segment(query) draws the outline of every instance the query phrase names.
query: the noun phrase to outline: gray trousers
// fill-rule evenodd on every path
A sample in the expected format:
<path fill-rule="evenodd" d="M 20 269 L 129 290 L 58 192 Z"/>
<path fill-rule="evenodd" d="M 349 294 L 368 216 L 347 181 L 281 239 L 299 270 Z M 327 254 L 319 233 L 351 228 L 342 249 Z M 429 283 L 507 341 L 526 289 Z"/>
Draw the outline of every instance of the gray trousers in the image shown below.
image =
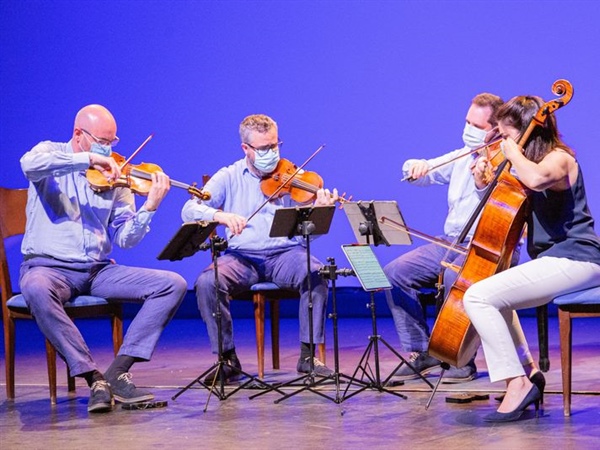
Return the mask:
<path fill-rule="evenodd" d="M 146 361 L 150 359 L 162 331 L 174 315 L 187 290 L 187 282 L 179 275 L 172 272 L 150 269 L 128 267 L 115 264 L 99 264 L 67 263 L 49 258 L 37 257 L 23 262 L 21 266 L 20 289 L 40 329 L 68 365 L 71 375 L 75 376 L 98 369 L 87 345 L 78 329 L 65 312 L 63 305 L 73 297 L 79 295 L 91 295 L 105 298 L 109 301 L 120 302 L 133 302 L 143 304 L 128 328 L 118 355 L 125 355 Z"/>
<path fill-rule="evenodd" d="M 300 293 L 299 318 L 299 333 L 301 342 L 309 342 L 308 304 L 309 298 L 306 249 L 302 245 L 281 250 L 267 250 L 259 252 L 247 252 L 231 251 L 218 258 L 217 262 L 219 298 L 218 302 L 215 286 L 214 268 L 212 264 L 203 271 L 198 278 L 195 285 L 198 305 L 202 317 L 207 326 L 212 352 L 218 353 L 218 329 L 215 313 L 218 304 L 220 309 L 223 344 L 223 352 L 234 348 L 233 328 L 229 296 L 245 290 L 255 283 L 266 281 L 274 282 L 282 288 L 298 289 Z M 310 280 L 312 289 L 313 317 L 313 338 L 315 344 L 324 343 L 324 326 L 328 293 L 328 283 L 317 272 L 322 265 L 316 258 L 311 256 Z"/>

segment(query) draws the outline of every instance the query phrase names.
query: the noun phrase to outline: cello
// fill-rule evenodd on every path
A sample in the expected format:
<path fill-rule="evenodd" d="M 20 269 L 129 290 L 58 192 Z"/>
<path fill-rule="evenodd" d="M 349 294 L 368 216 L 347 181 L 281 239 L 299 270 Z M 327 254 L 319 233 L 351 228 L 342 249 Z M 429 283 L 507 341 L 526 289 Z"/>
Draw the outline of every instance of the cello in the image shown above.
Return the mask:
<path fill-rule="evenodd" d="M 480 344 L 480 339 L 465 311 L 462 300 L 466 291 L 472 284 L 507 269 L 510 265 L 512 255 L 521 237 L 529 210 L 528 189 L 511 174 L 509 161 L 505 159 L 498 164 L 495 177 L 490 184 L 476 211 L 468 222 L 464 234 L 468 231 L 480 211 L 481 217 L 470 243 L 465 261 L 459 271 L 456 280 L 447 294 L 431 333 L 428 351 L 429 355 L 456 367 L 464 367 L 475 354 Z M 557 80 L 552 87 L 552 92 L 560 97 L 544 104 L 538 111 L 519 140 L 518 145 L 524 148 L 534 128 L 543 125 L 548 115 L 565 105 L 571 100 L 573 93 L 572 85 L 566 80 Z"/>

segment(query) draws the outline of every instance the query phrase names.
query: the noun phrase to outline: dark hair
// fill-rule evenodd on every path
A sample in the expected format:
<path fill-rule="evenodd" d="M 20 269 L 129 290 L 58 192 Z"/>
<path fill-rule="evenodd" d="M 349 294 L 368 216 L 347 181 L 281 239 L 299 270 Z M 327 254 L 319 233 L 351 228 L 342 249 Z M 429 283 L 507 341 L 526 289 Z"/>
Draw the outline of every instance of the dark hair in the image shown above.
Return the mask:
<path fill-rule="evenodd" d="M 536 126 L 532 131 L 528 139 L 524 149 L 524 154 L 527 158 L 536 163 L 542 160 L 550 151 L 559 148 L 574 156 L 574 152 L 563 142 L 557 128 L 556 119 L 553 114 L 548 114 L 544 123 L 542 126 Z M 543 98 L 535 96 L 518 96 L 513 98 L 500 107 L 496 113 L 496 120 L 519 131 L 521 137 L 536 114 L 544 104 Z"/>
<path fill-rule="evenodd" d="M 494 128 L 497 124 L 496 117 L 496 112 L 500 106 L 502 106 L 504 102 L 499 96 L 489 93 L 480 93 L 473 98 L 472 104 L 476 105 L 480 107 L 488 107 L 493 111 L 488 121 Z"/>

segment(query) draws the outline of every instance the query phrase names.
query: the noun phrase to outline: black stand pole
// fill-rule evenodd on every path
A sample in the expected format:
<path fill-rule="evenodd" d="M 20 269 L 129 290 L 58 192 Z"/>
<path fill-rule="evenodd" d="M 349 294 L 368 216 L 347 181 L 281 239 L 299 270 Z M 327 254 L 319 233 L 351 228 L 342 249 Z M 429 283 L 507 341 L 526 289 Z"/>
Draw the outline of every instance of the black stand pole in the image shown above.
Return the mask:
<path fill-rule="evenodd" d="M 334 368 L 333 378 L 335 386 L 335 398 L 321 393 L 319 394 L 337 404 L 343 403 L 344 398 L 341 392 L 341 380 L 343 379 L 366 385 L 366 384 L 340 372 L 339 367 L 339 344 L 337 306 L 336 295 L 336 281 L 338 276 L 355 276 L 354 271 L 350 269 L 338 269 L 334 258 L 330 257 L 326 259 L 330 264 L 321 268 L 319 272 L 325 278 L 331 280 L 332 304 L 332 313 L 328 316 L 332 319 L 333 327 Z M 342 410 L 341 415 L 345 414 Z"/>
<path fill-rule="evenodd" d="M 227 242 L 222 238 L 218 236 L 214 236 L 210 238 L 210 245 L 204 244 L 200 246 L 199 250 L 206 250 L 210 249 L 213 257 L 214 276 L 214 280 L 216 296 L 216 305 L 214 316 L 216 319 L 218 334 L 218 359 L 212 366 L 203 372 L 195 379 L 173 396 L 171 400 L 176 400 L 179 396 L 196 384 L 208 389 L 209 393 L 203 412 L 207 411 L 209 403 L 212 393 L 220 400 L 225 400 L 233 395 L 240 390 L 246 387 L 257 388 L 262 387 L 270 390 L 275 390 L 283 395 L 284 394 L 277 389 L 261 380 L 231 365 L 223 356 L 222 328 L 221 319 L 221 302 L 219 301 L 220 293 L 218 278 L 218 258 L 223 250 L 227 248 Z M 225 388 L 226 383 L 224 367 L 247 377 L 247 381 L 242 383 L 230 392 L 226 393 Z M 216 371 L 211 384 L 206 383 L 203 378 L 213 371 Z"/>

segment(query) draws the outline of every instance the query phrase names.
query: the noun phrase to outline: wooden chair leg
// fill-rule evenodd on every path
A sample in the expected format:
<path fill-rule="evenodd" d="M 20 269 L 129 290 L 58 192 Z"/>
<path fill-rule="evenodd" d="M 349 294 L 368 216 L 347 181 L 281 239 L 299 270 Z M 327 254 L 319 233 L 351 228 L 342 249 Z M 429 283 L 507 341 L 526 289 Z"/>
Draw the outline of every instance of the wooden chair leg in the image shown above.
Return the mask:
<path fill-rule="evenodd" d="M 536 308 L 537 320 L 539 352 L 539 367 L 542 372 L 548 372 L 550 365 L 549 355 L 548 338 L 548 309 L 547 305 L 543 305 Z"/>
<path fill-rule="evenodd" d="M 67 365 L 67 378 L 68 392 L 70 393 L 74 393 L 76 390 L 75 378 L 71 376 L 70 371 L 70 370 Z"/>
<path fill-rule="evenodd" d="M 15 324 L 11 317 L 5 317 L 4 331 L 5 347 L 5 356 L 6 390 L 7 400 L 14 400 L 15 396 Z"/>
<path fill-rule="evenodd" d="M 49 383 L 49 387 L 51 404 L 54 405 L 56 404 L 57 394 L 56 366 L 56 352 L 54 348 L 50 342 L 46 338 L 46 344 L 47 366 Z"/>
<path fill-rule="evenodd" d="M 265 301 L 265 297 L 262 293 L 258 292 L 253 295 L 254 310 L 256 334 L 257 357 L 258 367 L 258 377 L 263 380 L 264 376 L 264 319 Z"/>
<path fill-rule="evenodd" d="M 279 299 L 271 299 L 270 304 L 271 337 L 272 359 L 272 363 L 273 369 L 280 369 L 279 337 L 280 337 L 279 330 L 280 332 L 279 317 Z"/>
<path fill-rule="evenodd" d="M 572 373 L 572 339 L 571 318 L 570 313 L 559 308 L 558 314 L 559 320 L 560 345 L 561 357 L 561 365 L 563 392 L 563 402 L 564 416 L 570 416 L 571 412 L 571 385 L 572 381 L 571 377 Z"/>
<path fill-rule="evenodd" d="M 326 353 L 325 344 L 323 343 L 322 343 L 318 344 L 319 359 L 325 364 L 326 364 Z"/>
<path fill-rule="evenodd" d="M 115 357 L 116 357 L 121 346 L 123 341 L 123 326 L 121 314 L 117 314 L 111 317 L 112 334 L 113 344 L 113 349 Z"/>

